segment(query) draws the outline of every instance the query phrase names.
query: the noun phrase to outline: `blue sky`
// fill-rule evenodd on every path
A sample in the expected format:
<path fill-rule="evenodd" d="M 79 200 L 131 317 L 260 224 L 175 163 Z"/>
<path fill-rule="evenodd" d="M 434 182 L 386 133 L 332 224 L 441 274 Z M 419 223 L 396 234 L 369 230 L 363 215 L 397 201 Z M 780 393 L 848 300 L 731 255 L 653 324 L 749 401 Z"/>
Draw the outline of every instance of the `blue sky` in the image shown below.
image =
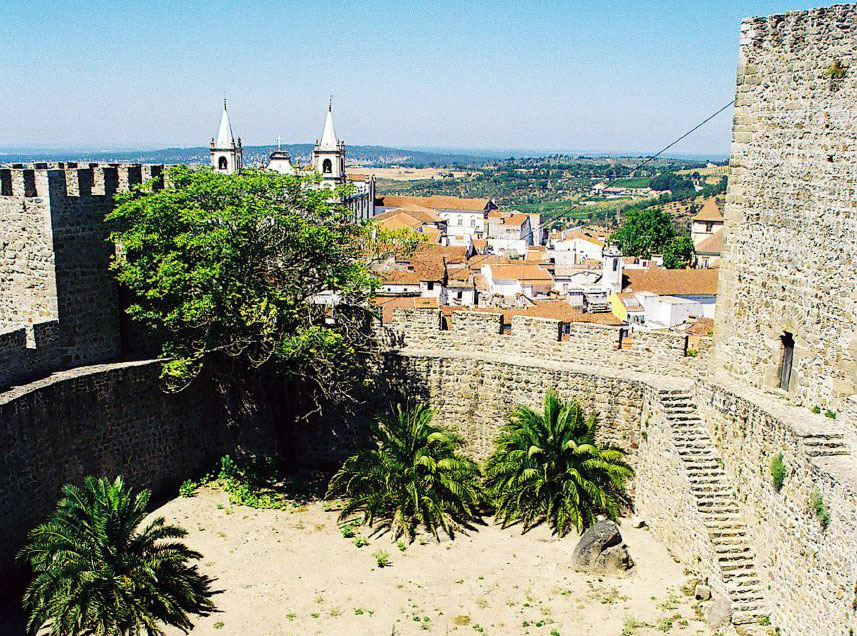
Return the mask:
<path fill-rule="evenodd" d="M 215 132 L 222 98 L 228 96 L 234 131 L 248 144 L 272 143 L 277 134 L 290 142 L 308 142 L 320 135 L 329 92 L 333 94 L 337 132 L 347 143 L 421 147 L 653 152 L 733 99 L 740 18 L 809 8 L 818 4 L 793 0 L 622 0 L 493 2 L 487 1 L 377 2 L 280 0 L 276 1 L 71 2 L 0 0 L 0 88 L 0 149 L 17 146 L 152 147 L 204 145 Z M 673 151 L 689 153 L 728 153 L 731 112 L 724 113 Z"/>

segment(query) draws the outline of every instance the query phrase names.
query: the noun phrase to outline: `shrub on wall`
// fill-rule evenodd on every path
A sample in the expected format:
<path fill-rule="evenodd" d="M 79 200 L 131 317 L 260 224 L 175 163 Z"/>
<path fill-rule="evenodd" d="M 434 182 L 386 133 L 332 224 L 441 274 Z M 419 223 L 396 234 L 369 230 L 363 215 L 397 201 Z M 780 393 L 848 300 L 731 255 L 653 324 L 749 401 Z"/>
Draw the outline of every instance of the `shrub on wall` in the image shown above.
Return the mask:
<path fill-rule="evenodd" d="M 786 469 L 782 452 L 775 454 L 771 461 L 770 470 L 772 482 L 776 491 L 779 492 L 783 486 L 786 474 Z"/>
<path fill-rule="evenodd" d="M 814 489 L 810 494 L 809 503 L 810 509 L 815 515 L 823 529 L 827 529 L 831 522 L 831 516 L 829 511 L 824 502 L 822 494 L 818 489 Z"/>

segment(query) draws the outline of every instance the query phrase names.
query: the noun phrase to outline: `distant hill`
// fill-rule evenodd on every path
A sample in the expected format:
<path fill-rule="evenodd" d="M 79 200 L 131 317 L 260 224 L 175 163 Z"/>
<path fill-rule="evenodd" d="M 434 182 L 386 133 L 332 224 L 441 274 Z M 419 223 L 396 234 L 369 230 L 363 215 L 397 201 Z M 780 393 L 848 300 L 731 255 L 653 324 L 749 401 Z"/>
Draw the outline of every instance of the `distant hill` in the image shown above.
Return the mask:
<path fill-rule="evenodd" d="M 0 163 L 44 161 L 86 161 L 101 162 L 189 164 L 207 163 L 209 159 L 209 147 L 169 148 L 154 150 L 89 151 L 85 150 L 47 151 L 33 151 L 10 154 L 0 154 Z M 348 162 L 370 165 L 445 166 L 456 164 L 483 164 L 491 159 L 491 155 L 465 154 L 443 151 L 415 150 L 377 146 L 356 146 L 348 145 L 347 150 Z M 244 160 L 246 165 L 256 166 L 265 164 L 275 146 L 244 146 Z M 302 163 L 310 161 L 313 144 L 285 144 L 281 147 L 291 154 L 293 161 Z"/>

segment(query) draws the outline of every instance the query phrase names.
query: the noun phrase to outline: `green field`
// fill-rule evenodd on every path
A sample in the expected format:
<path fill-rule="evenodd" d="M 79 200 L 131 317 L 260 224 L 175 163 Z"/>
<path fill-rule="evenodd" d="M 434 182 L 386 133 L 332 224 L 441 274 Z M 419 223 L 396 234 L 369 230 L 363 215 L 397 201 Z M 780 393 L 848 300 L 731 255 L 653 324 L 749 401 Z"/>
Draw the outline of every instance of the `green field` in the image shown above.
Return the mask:
<path fill-rule="evenodd" d="M 608 184 L 609 187 L 636 188 L 647 188 L 652 180 L 647 177 L 636 177 L 634 178 L 625 178 L 612 180 Z"/>

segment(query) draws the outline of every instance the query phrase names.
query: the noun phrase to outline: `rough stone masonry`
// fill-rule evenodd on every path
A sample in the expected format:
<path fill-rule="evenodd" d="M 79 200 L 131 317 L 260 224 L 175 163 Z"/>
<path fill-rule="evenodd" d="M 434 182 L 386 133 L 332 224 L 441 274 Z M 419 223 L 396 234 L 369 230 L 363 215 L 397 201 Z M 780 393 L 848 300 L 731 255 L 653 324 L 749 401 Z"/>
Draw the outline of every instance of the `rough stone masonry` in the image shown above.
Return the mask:
<path fill-rule="evenodd" d="M 707 581 L 716 602 L 736 624 L 768 620 L 784 634 L 850 636 L 857 631 L 857 469 L 852 452 L 857 444 L 857 346 L 855 342 L 857 215 L 857 8 L 852 4 L 743 22 L 732 161 L 713 353 L 705 346 L 697 358 L 687 357 L 685 343 L 670 334 L 646 334 L 625 350 L 613 330 L 576 326 L 565 340 L 555 320 L 514 320 L 510 334 L 501 333 L 499 317 L 458 312 L 450 331 L 442 330 L 437 312 L 398 313 L 375 382 L 405 385 L 437 407 L 439 420 L 463 433 L 472 452 L 484 457 L 509 409 L 518 402 L 537 406 L 550 387 L 601 412 L 605 438 L 631 450 L 637 470 L 634 508 L 681 563 Z M 128 472 L 135 484 L 156 485 L 178 480 L 195 464 L 241 443 L 221 403 L 194 392 L 169 399 L 160 394 L 151 365 L 84 366 L 121 355 L 129 344 L 121 322 L 115 287 L 107 272 L 101 219 L 109 204 L 107 193 L 136 178 L 141 169 L 68 165 L 0 168 L 0 324 L 0 385 L 75 365 L 82 366 L 0 394 L 0 512 L 7 540 L 0 543 L 0 578 L 23 532 L 45 512 L 60 483 L 89 474 Z M 309 464 L 340 456 L 349 443 L 358 443 L 366 422 L 337 418 L 296 430 L 293 453 Z M 781 453 L 787 472 L 781 489 L 772 484 L 769 465 Z M 267 420 L 261 407 L 253 447 L 266 449 Z M 822 501 L 831 518 L 824 527 L 810 501 Z M 809 410 L 810 405 L 829 410 L 830 417 Z"/>

